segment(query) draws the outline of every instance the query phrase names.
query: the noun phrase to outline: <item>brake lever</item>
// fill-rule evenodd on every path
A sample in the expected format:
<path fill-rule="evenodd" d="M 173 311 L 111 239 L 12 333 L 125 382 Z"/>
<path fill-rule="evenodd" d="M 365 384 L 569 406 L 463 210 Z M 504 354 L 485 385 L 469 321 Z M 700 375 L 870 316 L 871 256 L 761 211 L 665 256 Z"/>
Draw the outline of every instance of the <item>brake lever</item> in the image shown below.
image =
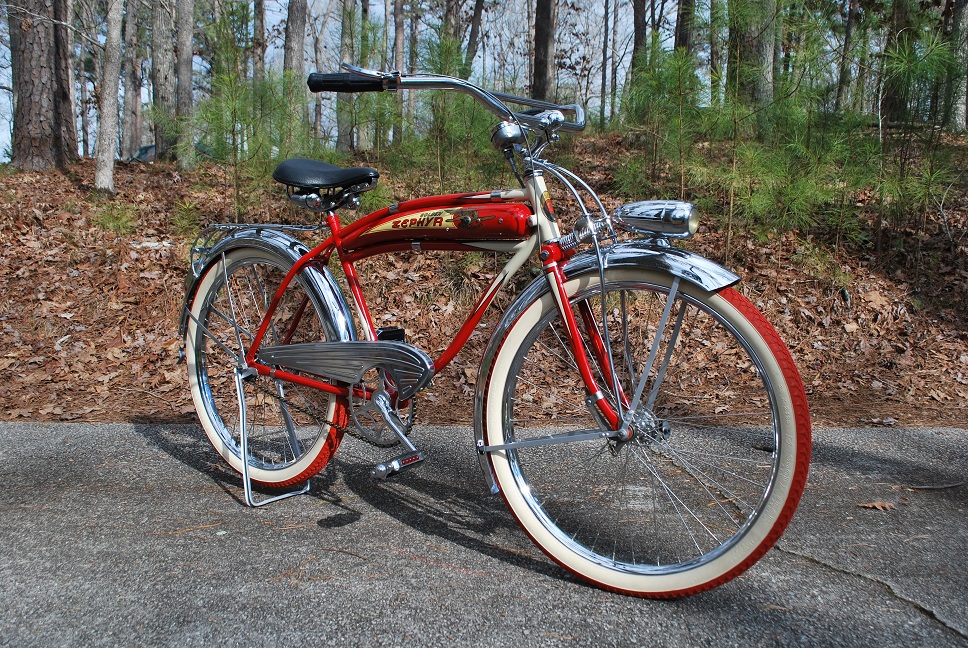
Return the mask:
<path fill-rule="evenodd" d="M 386 72 L 373 69 L 359 67 L 346 62 L 342 62 L 340 67 L 354 74 L 369 78 L 384 80 L 397 80 L 401 78 L 402 72 L 395 70 L 390 72 Z"/>

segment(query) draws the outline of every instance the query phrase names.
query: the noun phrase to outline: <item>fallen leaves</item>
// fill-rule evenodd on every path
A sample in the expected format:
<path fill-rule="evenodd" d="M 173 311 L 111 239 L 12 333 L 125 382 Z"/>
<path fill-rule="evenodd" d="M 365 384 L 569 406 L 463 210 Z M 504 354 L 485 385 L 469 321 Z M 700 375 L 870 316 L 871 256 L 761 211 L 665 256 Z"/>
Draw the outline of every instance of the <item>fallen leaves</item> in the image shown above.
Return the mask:
<path fill-rule="evenodd" d="M 94 163 L 86 161 L 70 169 L 71 182 L 59 173 L 16 173 L 0 176 L 0 369 L 6 374 L 0 383 L 1 419 L 110 420 L 162 417 L 169 421 L 194 418 L 184 367 L 176 365 L 179 345 L 177 326 L 187 268 L 184 240 L 171 232 L 170 218 L 175 202 L 188 198 L 207 207 L 206 222 L 231 221 L 231 205 L 226 202 L 218 169 L 201 169 L 173 185 L 171 168 L 130 166 L 118 168 L 119 199 L 133 204 L 141 225 L 127 240 L 94 227 L 98 206 L 89 195 Z M 733 244 L 727 264 L 744 278 L 739 288 L 762 308 L 792 351 L 808 389 L 815 418 L 825 423 L 891 426 L 921 422 L 968 421 L 968 339 L 964 327 L 964 311 L 926 310 L 915 301 L 926 280 L 911 273 L 873 268 L 868 259 L 842 254 L 836 260 L 850 284 L 834 285 L 811 276 L 792 260 L 798 239 L 786 233 L 768 240 Z M 359 264 L 372 312 L 381 324 L 404 326 L 408 340 L 437 356 L 447 347 L 479 293 L 500 268 L 494 255 L 483 252 L 461 265 L 462 256 L 432 253 L 391 255 Z M 416 403 L 420 422 L 471 420 L 478 364 L 492 327 L 477 328 L 461 353 Z M 612 162 L 603 159 L 601 142 L 587 140 L 581 149 L 597 182 L 607 187 Z M 721 261 L 726 237 L 712 225 L 688 245 L 691 249 Z M 292 220 L 281 195 L 263 202 L 254 220 Z M 407 184 L 410 178 L 386 178 L 396 200 L 414 197 L 426 183 Z M 955 266 L 938 285 L 956 295 L 965 294 L 968 277 Z M 530 277 L 524 272 L 486 315 L 491 323 Z M 617 205 L 617 196 L 602 196 L 609 209 Z"/>
<path fill-rule="evenodd" d="M 875 509 L 879 511 L 892 511 L 896 509 L 896 503 L 891 502 L 879 501 L 873 502 L 856 505 L 861 508 L 871 509 Z"/>
<path fill-rule="evenodd" d="M 0 385 L 0 397 L 8 405 L 0 417 L 45 420 L 125 420 L 161 412 L 155 399 L 126 396 L 118 398 L 118 390 L 138 386 L 147 389 L 147 378 L 174 365 L 174 356 L 159 351 L 159 346 L 167 346 L 177 338 L 175 313 L 180 306 L 182 281 L 186 267 L 177 247 L 166 241 L 168 226 L 164 203 L 172 197 L 155 195 L 157 211 L 141 214 L 141 227 L 133 236 L 150 242 L 139 246 L 138 254 L 131 254 L 133 244 L 89 224 L 100 205 L 89 197 L 83 176 L 94 169 L 84 162 L 71 170 L 78 175 L 76 182 L 50 182 L 51 176 L 33 173 L 9 174 L 0 181 L 0 219 L 0 368 L 8 371 Z M 152 182 L 150 174 L 121 172 L 120 190 Z M 40 177 L 45 178 L 44 203 L 27 198 L 36 192 L 21 190 Z M 187 388 L 171 397 L 173 414 L 165 419 L 178 420 L 177 408 L 188 399 Z"/>

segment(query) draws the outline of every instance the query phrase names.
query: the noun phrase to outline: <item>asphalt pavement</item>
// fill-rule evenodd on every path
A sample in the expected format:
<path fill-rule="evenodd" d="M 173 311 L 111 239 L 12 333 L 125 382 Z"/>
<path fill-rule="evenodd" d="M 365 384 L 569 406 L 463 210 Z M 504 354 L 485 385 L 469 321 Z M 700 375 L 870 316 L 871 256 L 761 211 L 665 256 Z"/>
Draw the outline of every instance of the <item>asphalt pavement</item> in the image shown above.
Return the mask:
<path fill-rule="evenodd" d="M 452 646 L 968 646 L 968 430 L 891 428 L 815 430 L 814 461 L 801 507 L 780 544 L 743 576 L 711 592 L 673 602 L 636 599 L 595 590 L 566 574 L 531 545 L 498 499 L 484 489 L 468 428 L 420 427 L 413 435 L 429 461 L 384 483 L 370 480 L 369 469 L 389 453 L 348 438 L 308 494 L 255 510 L 242 505 L 239 478 L 224 467 L 196 426 L 0 423 L 0 646 Z"/>

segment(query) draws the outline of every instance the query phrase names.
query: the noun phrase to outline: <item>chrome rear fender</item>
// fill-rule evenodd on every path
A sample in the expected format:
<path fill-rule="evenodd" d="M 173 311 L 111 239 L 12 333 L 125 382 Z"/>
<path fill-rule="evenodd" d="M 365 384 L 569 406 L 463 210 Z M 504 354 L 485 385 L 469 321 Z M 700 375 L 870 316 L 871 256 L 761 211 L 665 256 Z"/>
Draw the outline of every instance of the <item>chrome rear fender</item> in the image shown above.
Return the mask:
<path fill-rule="evenodd" d="M 194 301 L 202 278 L 211 267 L 219 261 L 224 253 L 237 248 L 256 248 L 271 252 L 294 264 L 310 250 L 306 245 L 281 231 L 255 226 L 242 227 L 221 239 L 207 252 L 198 264 L 201 268 L 196 277 L 191 275 L 180 319 L 179 333 L 183 343 L 187 331 L 190 309 Z M 316 294 L 323 309 L 320 315 L 328 339 L 332 341 L 356 340 L 357 336 L 348 304 L 334 277 L 326 267 L 306 267 L 301 276 L 307 290 Z"/>
<path fill-rule="evenodd" d="M 602 248 L 606 268 L 636 268 L 670 274 L 711 292 L 719 291 L 738 282 L 740 277 L 711 260 L 691 252 L 645 240 L 636 240 Z M 483 356 L 477 380 L 474 406 L 475 448 L 484 447 L 484 403 L 488 381 L 485 372 L 491 365 L 503 340 L 511 327 L 528 305 L 549 291 L 548 280 L 543 275 L 536 278 L 519 296 L 500 320 L 492 334 Z M 574 256 L 563 268 L 566 280 L 597 272 L 599 265 L 597 255 L 591 251 Z M 486 483 L 492 494 L 497 494 L 497 486 L 486 455 L 481 453 L 479 458 Z"/>

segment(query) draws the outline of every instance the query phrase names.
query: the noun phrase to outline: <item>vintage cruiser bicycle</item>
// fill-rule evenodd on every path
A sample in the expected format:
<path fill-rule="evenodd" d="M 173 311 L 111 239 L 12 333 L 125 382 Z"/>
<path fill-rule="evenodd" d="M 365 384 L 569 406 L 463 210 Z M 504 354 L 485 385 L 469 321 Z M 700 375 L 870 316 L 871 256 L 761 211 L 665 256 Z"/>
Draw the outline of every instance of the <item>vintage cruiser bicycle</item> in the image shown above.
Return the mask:
<path fill-rule="evenodd" d="M 336 210 L 356 207 L 361 194 L 377 185 L 377 170 L 341 167 L 306 159 L 287 159 L 273 172 L 294 203 L 320 215 L 319 225 L 216 225 L 201 234 L 192 251 L 193 280 L 188 290 L 182 325 L 192 395 L 202 426 L 218 453 L 242 475 L 247 503 L 258 506 L 293 492 L 256 503 L 250 486 L 299 487 L 327 464 L 347 431 L 384 447 L 398 442 L 403 452 L 372 469 L 381 479 L 423 460 L 409 436 L 417 396 L 460 350 L 497 294 L 520 269 L 540 264 L 540 271 L 500 318 L 483 355 L 473 404 L 475 445 L 486 484 L 503 499 L 528 536 L 560 566 L 607 590 L 648 597 L 679 597 L 715 587 L 747 569 L 777 541 L 793 514 L 805 485 L 810 453 L 810 420 L 803 384 L 787 348 L 761 313 L 733 287 L 740 278 L 708 259 L 669 244 L 696 232 L 697 216 L 688 202 L 638 201 L 608 213 L 585 180 L 542 157 L 560 133 L 579 133 L 585 126 L 584 110 L 485 90 L 466 81 L 444 76 L 371 71 L 344 65 L 347 72 L 309 75 L 308 86 L 315 92 L 446 90 L 469 94 L 500 120 L 490 139 L 512 166 L 520 188 L 428 197 L 396 203 L 344 226 Z M 498 253 L 507 262 L 479 298 L 448 348 L 437 359 L 405 341 L 402 328 L 377 328 L 355 264 L 374 255 L 426 250 Z M 562 186 L 578 217 L 572 230 L 563 234 L 547 188 L 549 178 Z M 323 239 L 311 248 L 300 240 L 314 233 Z"/>

